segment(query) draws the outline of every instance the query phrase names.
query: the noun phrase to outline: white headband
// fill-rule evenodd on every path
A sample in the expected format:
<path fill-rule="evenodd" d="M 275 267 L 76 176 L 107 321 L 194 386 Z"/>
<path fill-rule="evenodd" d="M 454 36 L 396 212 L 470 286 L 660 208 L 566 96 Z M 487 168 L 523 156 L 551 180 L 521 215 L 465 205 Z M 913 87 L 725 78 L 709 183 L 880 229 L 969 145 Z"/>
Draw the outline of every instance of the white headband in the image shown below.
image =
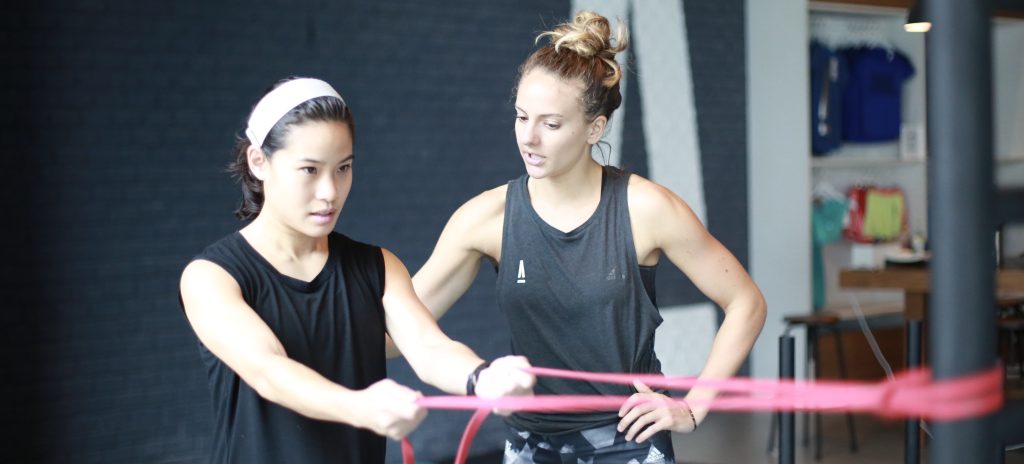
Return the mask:
<path fill-rule="evenodd" d="M 256 147 L 262 147 L 265 138 L 276 123 L 292 109 L 309 100 L 319 97 L 328 96 L 337 98 L 344 103 L 342 97 L 328 84 L 322 80 L 310 78 L 301 78 L 289 81 L 272 90 L 257 103 L 248 121 L 248 126 L 245 132 L 248 139 Z"/>

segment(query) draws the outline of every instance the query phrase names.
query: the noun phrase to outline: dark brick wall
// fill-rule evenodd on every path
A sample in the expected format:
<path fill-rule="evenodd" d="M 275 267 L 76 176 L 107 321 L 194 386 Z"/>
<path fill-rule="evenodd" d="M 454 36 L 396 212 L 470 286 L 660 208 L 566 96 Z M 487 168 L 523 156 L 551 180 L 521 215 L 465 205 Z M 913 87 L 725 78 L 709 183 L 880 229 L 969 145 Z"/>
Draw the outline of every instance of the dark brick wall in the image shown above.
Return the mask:
<path fill-rule="evenodd" d="M 698 132 L 707 216 L 705 225 L 742 263 L 747 264 L 749 236 L 748 238 L 746 119 L 745 11 L 743 0 L 724 0 L 716 2 L 700 1 L 683 2 L 697 116 Z M 630 81 L 627 85 L 623 134 L 622 167 L 649 178 L 643 130 L 641 94 L 636 73 L 637 65 L 635 55 L 630 51 L 627 62 Z M 691 304 L 708 300 L 677 268 L 668 263 L 658 267 L 658 303 L 662 306 Z"/>
<path fill-rule="evenodd" d="M 687 39 L 697 115 L 698 132 L 707 216 L 705 224 L 713 235 L 727 247 L 743 264 L 747 264 L 748 244 L 746 113 L 745 11 L 744 0 L 701 1 L 683 1 Z M 642 175 L 647 175 L 646 152 L 643 138 L 641 92 L 634 70 L 627 92 L 623 140 L 623 166 Z M 658 268 L 657 293 L 659 306 L 691 304 L 708 300 L 668 259 Z M 637 69 L 635 62 L 629 68 Z"/>
<path fill-rule="evenodd" d="M 746 97 L 745 0 L 720 0 L 716 1 L 685 1 L 684 6 L 698 119 L 698 129 L 707 207 L 707 227 L 742 263 L 747 264 L 749 238 L 748 231 Z"/>
<path fill-rule="evenodd" d="M 202 462 L 209 447 L 209 399 L 193 336 L 176 302 L 178 274 L 191 256 L 205 245 L 241 226 L 231 215 L 238 193 L 223 169 L 247 111 L 268 84 L 286 75 L 315 75 L 334 83 L 357 113 L 357 182 L 338 228 L 353 237 L 391 248 L 414 270 L 424 262 L 449 214 L 468 197 L 523 173 L 515 149 L 509 100 L 517 65 L 530 51 L 534 34 L 569 14 L 569 3 L 542 0 L 474 2 L 278 0 L 260 5 L 239 1 L 132 2 L 125 0 L 50 1 L 0 5 L 0 139 L 5 249 L 0 270 L 0 391 L 3 395 L 0 462 L 151 463 Z M 490 358 L 508 351 L 508 338 L 493 299 L 493 273 L 485 266 L 477 283 L 442 322 L 444 330 Z M 438 459 L 453 452 L 468 414 L 434 412 L 412 438 L 421 458 Z M 719 136 L 739 148 L 727 154 L 743 159 L 744 105 L 742 93 L 731 109 L 707 123 L 700 108 L 702 146 Z M 739 28 L 734 37 L 714 37 L 742 42 L 742 1 L 730 0 L 733 10 L 698 4 L 706 16 L 727 15 Z M 746 216 L 724 218 L 731 249 L 746 245 Z M 491 419 L 481 433 L 478 450 L 497 448 L 501 422 Z M 388 366 L 395 379 L 419 387 L 402 360 Z M 744 194 L 731 197 L 745 207 L 745 180 L 730 172 L 728 185 Z M 741 67 L 707 77 L 712 81 L 744 75 Z M 698 105 L 724 103 L 698 95 Z M 708 91 L 694 70 L 698 94 Z M 688 2 L 688 26 L 696 20 Z"/>

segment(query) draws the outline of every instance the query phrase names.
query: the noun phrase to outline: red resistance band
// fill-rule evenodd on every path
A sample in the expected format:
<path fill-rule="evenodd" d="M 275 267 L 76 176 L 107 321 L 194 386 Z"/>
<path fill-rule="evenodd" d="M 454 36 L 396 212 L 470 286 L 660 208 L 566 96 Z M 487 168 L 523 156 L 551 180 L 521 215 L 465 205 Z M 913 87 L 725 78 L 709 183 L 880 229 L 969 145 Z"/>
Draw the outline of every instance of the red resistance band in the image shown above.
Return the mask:
<path fill-rule="evenodd" d="M 895 378 L 879 382 L 764 380 L 737 378 L 718 380 L 698 380 L 694 377 L 668 377 L 656 375 L 593 373 L 534 367 L 524 370 L 538 376 L 556 377 L 596 382 L 632 385 L 636 380 L 650 387 L 670 390 L 711 389 L 720 392 L 716 398 L 704 400 L 686 400 L 691 405 L 698 404 L 709 409 L 723 411 L 805 411 L 870 413 L 887 419 L 906 418 L 947 421 L 983 416 L 999 410 L 1004 404 L 1002 366 L 997 365 L 990 369 L 963 377 L 933 381 L 930 369 L 917 369 L 898 374 Z M 512 411 L 551 412 L 617 411 L 630 396 L 572 395 L 545 395 L 488 399 L 465 396 L 437 396 L 420 398 L 416 403 L 429 409 L 475 410 L 460 443 L 454 464 L 464 464 L 472 441 L 482 423 L 493 408 Z M 415 464 L 413 449 L 407 438 L 402 440 L 404 464 Z"/>

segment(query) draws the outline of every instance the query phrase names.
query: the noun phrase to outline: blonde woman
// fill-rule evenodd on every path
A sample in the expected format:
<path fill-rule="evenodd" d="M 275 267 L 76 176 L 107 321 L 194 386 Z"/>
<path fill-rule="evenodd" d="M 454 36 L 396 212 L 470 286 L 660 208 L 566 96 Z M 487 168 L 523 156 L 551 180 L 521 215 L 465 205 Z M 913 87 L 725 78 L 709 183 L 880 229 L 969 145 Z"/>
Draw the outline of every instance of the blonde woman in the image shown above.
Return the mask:
<path fill-rule="evenodd" d="M 621 23 L 614 35 L 606 18 L 584 10 L 571 21 L 537 37 L 551 39 L 522 63 L 515 95 L 515 134 L 526 175 L 472 198 L 452 215 L 429 259 L 413 278 L 416 292 L 436 317 L 441 317 L 471 284 L 484 257 L 497 266 L 497 301 L 511 328 L 513 351 L 539 366 L 585 371 L 660 373 L 660 364 L 653 350 L 655 331 L 662 320 L 654 301 L 654 273 L 663 255 L 726 312 L 701 375 L 704 379 L 730 377 L 738 370 L 763 326 L 766 308 L 762 294 L 735 257 L 708 232 L 680 197 L 654 182 L 593 161 L 590 150 L 600 140 L 612 114 L 622 102 L 619 86 L 622 71 L 614 58 L 627 47 L 628 38 Z M 580 394 L 633 395 L 634 399 L 617 412 L 579 414 L 523 413 L 509 416 L 505 463 L 578 462 L 673 462 L 670 432 L 692 432 L 707 414 L 706 408 L 665 401 L 668 397 L 641 384 L 629 387 L 540 377 L 534 390 L 538 394 Z M 713 397 L 714 392 L 693 390 L 686 399 Z"/>

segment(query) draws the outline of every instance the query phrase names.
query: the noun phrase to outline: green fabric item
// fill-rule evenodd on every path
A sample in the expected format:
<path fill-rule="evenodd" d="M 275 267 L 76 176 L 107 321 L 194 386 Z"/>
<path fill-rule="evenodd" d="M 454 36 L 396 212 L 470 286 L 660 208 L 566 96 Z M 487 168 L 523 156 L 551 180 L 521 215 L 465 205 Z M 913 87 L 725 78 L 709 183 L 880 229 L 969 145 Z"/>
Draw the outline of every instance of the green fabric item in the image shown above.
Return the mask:
<path fill-rule="evenodd" d="M 822 252 L 822 247 L 827 244 L 839 240 L 842 236 L 843 225 L 848 206 L 847 200 L 830 199 L 817 202 L 812 210 L 812 303 L 815 311 L 825 306 L 825 287 L 824 266 Z"/>
<path fill-rule="evenodd" d="M 904 201 L 903 196 L 898 193 L 890 193 L 871 190 L 867 195 L 865 209 L 865 216 L 863 231 L 866 236 L 881 240 L 890 240 L 898 238 L 902 230 L 903 223 Z"/>
<path fill-rule="evenodd" d="M 822 245 L 814 244 L 812 248 L 812 308 L 816 311 L 824 307 L 826 303 L 825 291 L 824 265 L 822 253 Z"/>
<path fill-rule="evenodd" d="M 833 199 L 819 201 L 812 210 L 812 229 L 813 241 L 815 244 L 822 245 L 834 242 L 841 238 L 848 207 L 848 202 L 845 200 Z"/>

